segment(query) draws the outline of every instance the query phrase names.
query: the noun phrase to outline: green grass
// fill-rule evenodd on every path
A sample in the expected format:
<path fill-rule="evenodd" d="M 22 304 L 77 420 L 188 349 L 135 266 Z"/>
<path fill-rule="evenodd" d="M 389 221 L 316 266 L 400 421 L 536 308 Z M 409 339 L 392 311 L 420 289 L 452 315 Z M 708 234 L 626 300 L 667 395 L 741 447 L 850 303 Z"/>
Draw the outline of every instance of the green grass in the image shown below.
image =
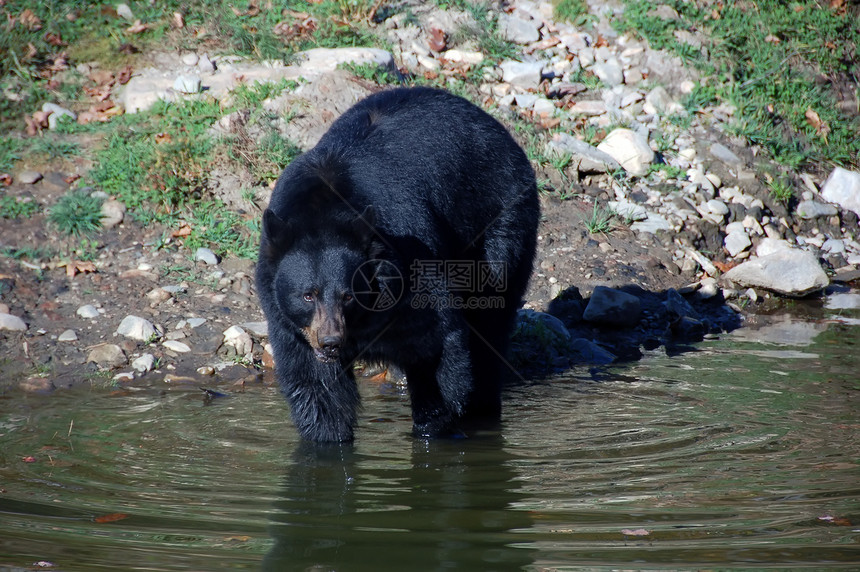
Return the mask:
<path fill-rule="evenodd" d="M 589 14 L 588 6 L 585 0 L 553 0 L 553 16 L 558 21 L 566 21 L 575 24 L 579 23 L 581 19 Z"/>
<path fill-rule="evenodd" d="M 620 32 L 634 32 L 647 39 L 652 47 L 670 50 L 700 70 L 706 78 L 684 102 L 689 111 L 723 101 L 737 109 L 729 130 L 766 149 L 775 161 L 792 168 L 823 162 L 855 167 L 860 165 L 860 118 L 856 111 L 841 110 L 838 104 L 840 97 L 833 89 L 835 79 L 844 87 L 857 82 L 852 76 L 860 42 L 860 7 L 847 2 L 843 11 L 812 0 L 739 2 L 708 4 L 671 0 L 663 2 L 678 11 L 679 18 L 662 20 L 653 13 L 654 3 L 641 0 L 625 0 L 625 13 L 617 25 Z M 701 30 L 706 37 L 706 50 L 699 50 L 676 40 L 674 33 L 680 30 Z M 810 111 L 819 119 L 810 119 Z"/>
<path fill-rule="evenodd" d="M 590 217 L 581 219 L 590 234 L 595 234 L 599 233 L 604 234 L 611 232 L 613 228 L 612 221 L 614 214 L 611 210 L 603 208 L 598 206 L 597 202 L 595 202 Z"/>
<path fill-rule="evenodd" d="M 71 191 L 59 199 L 55 205 L 50 209 L 48 217 L 50 222 L 59 230 L 65 234 L 79 237 L 97 232 L 101 229 L 101 221 L 102 217 L 101 210 L 101 200 L 81 191 Z"/>
<path fill-rule="evenodd" d="M 789 203 L 794 196 L 794 192 L 791 183 L 783 179 L 778 178 L 766 182 L 766 184 L 772 197 L 776 200 L 785 204 Z"/>
<path fill-rule="evenodd" d="M 5 219 L 28 218 L 33 216 L 41 211 L 41 206 L 36 201 L 30 200 L 20 200 L 15 197 L 6 195 L 4 191 L 0 190 L 0 219 Z"/>
<path fill-rule="evenodd" d="M 29 151 L 32 154 L 43 156 L 49 160 L 63 158 L 67 158 L 80 155 L 81 151 L 79 145 L 73 142 L 59 140 L 43 135 L 31 140 Z"/>

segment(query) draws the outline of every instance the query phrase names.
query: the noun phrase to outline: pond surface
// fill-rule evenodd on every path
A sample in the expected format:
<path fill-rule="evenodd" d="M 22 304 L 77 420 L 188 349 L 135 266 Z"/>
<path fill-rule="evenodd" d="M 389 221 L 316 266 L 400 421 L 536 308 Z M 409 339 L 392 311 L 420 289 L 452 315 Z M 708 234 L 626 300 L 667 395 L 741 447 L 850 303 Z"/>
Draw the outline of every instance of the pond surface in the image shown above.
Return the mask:
<path fill-rule="evenodd" d="M 521 385 L 508 391 L 502 431 L 459 441 L 424 442 L 411 439 L 408 403 L 395 389 L 366 383 L 362 388 L 365 404 L 355 445 L 321 447 L 298 443 L 281 396 L 272 388 L 258 387 L 207 402 L 198 387 L 164 385 L 116 390 L 99 388 L 59 391 L 49 397 L 9 393 L 0 399 L 0 570 L 51 562 L 57 570 L 421 570 L 762 569 L 857 569 L 860 557 L 860 313 L 838 301 L 821 319 L 778 319 L 767 328 L 740 330 L 676 356 L 654 353 L 635 363 L 589 371 L 585 367 L 558 378 Z"/>

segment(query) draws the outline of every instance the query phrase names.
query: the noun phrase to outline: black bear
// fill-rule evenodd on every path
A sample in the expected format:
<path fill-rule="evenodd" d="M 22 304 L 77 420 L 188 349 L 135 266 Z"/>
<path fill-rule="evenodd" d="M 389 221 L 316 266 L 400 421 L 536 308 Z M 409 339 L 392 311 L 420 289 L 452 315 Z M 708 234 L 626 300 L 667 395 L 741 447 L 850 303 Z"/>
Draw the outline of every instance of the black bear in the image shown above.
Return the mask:
<path fill-rule="evenodd" d="M 463 421 L 500 418 L 502 380 L 509 337 L 530 276 L 536 246 L 539 205 L 535 177 L 526 155 L 500 123 L 465 99 L 431 88 L 398 88 L 368 96 L 339 117 L 315 147 L 292 162 L 279 179 L 263 218 L 256 276 L 258 293 L 268 324 L 277 380 L 291 407 L 293 421 L 304 438 L 317 441 L 351 441 L 360 399 L 352 369 L 356 359 L 394 364 L 405 372 L 412 408 L 414 434 L 422 438 L 460 435 Z"/>

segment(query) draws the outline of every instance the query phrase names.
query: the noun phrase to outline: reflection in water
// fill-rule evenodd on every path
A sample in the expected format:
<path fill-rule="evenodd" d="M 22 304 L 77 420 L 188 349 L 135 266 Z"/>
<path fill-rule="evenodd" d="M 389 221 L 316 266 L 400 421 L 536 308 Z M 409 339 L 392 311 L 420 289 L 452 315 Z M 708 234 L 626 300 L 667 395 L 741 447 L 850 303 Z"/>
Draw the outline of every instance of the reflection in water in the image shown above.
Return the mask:
<path fill-rule="evenodd" d="M 384 459 L 362 455 L 350 445 L 299 444 L 288 471 L 271 530 L 275 543 L 264 562 L 264 570 L 335 570 L 339 571 L 386 570 L 517 570 L 532 562 L 532 550 L 513 547 L 513 530 L 530 527 L 529 513 L 511 508 L 522 498 L 499 434 L 491 437 L 452 441 L 415 441 L 410 459 Z"/>

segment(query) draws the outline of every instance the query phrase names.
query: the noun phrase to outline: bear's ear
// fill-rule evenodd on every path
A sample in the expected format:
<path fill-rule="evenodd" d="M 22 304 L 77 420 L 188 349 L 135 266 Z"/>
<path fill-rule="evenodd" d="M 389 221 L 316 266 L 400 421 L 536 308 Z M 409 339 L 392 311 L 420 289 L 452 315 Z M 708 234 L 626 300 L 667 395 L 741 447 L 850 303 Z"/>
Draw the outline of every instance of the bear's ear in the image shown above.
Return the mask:
<path fill-rule="evenodd" d="M 263 213 L 261 239 L 261 255 L 270 260 L 274 260 L 288 250 L 294 239 L 294 230 L 289 222 L 285 221 L 281 218 L 273 211 L 267 208 Z"/>

